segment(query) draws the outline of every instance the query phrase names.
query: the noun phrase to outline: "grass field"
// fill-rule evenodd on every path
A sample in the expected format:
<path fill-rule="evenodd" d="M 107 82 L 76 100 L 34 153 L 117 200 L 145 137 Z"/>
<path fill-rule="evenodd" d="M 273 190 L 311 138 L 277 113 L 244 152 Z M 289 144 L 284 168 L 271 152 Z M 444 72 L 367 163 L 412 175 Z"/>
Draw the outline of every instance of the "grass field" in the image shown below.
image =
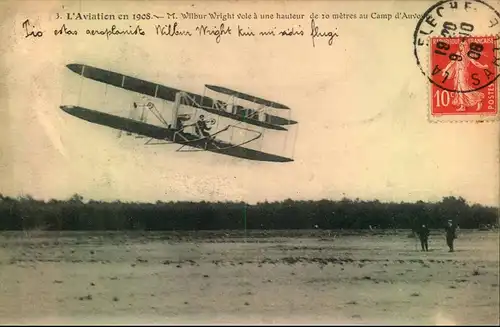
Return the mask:
<path fill-rule="evenodd" d="M 306 231 L 249 232 L 246 237 L 240 232 L 154 233 L 12 232 L 0 232 L 0 323 L 293 323 L 332 323 L 445 324 L 499 324 L 499 235 L 495 232 L 462 231 L 456 243 L 456 252 L 448 253 L 443 233 L 435 230 L 430 237 L 430 252 L 424 253 L 416 249 L 416 239 L 407 237 L 409 231 L 381 231 L 377 233 Z"/>

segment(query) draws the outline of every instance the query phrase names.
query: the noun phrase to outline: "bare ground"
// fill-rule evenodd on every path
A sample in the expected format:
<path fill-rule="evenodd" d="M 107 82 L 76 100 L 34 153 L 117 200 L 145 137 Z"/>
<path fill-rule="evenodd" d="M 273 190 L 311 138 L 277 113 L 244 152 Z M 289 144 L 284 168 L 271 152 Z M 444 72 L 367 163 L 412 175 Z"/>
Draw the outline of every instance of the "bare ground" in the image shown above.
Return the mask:
<path fill-rule="evenodd" d="M 495 232 L 462 232 L 456 243 L 456 252 L 448 254 L 443 234 L 431 234 L 430 252 L 424 253 L 416 250 L 416 240 L 407 237 L 408 231 L 372 233 L 296 232 L 257 232 L 244 239 L 241 235 L 208 232 L 183 235 L 172 233 L 121 233 L 39 232 L 35 233 L 9 232 L 0 233 L 0 323 L 123 323 L 320 323 L 455 324 L 499 324 L 499 235 Z"/>

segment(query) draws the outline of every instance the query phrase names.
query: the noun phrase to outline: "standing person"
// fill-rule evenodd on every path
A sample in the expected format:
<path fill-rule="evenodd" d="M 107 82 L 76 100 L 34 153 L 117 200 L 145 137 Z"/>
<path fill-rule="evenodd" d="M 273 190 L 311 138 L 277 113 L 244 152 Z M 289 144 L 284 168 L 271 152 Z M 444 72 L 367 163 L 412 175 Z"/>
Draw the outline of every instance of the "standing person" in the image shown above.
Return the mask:
<path fill-rule="evenodd" d="M 428 248 L 428 239 L 430 232 L 428 227 L 424 224 L 423 224 L 421 225 L 420 225 L 416 232 L 417 232 L 418 235 L 421 243 L 422 251 L 429 251 Z"/>
<path fill-rule="evenodd" d="M 452 220 L 448 220 L 447 225 L 445 228 L 446 234 L 446 238 L 447 244 L 449 248 L 449 252 L 454 252 L 454 240 L 457 238 L 456 233 L 456 227 Z"/>

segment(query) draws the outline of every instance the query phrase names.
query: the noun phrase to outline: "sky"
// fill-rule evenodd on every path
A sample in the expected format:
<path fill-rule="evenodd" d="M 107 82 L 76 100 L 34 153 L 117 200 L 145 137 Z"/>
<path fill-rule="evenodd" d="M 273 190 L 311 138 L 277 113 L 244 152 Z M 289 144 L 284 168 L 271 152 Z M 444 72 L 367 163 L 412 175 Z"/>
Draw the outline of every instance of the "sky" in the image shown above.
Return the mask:
<path fill-rule="evenodd" d="M 499 123 L 437 123 L 429 121 L 429 83 L 421 73 L 413 54 L 413 33 L 418 20 L 316 20 L 322 31 L 336 31 L 339 35 L 330 46 L 326 39 L 317 39 L 313 48 L 309 34 L 311 9 L 319 13 L 389 13 L 404 12 L 422 14 L 433 2 L 420 1 L 318 2 L 312 7 L 300 2 L 129 2 L 82 2 L 45 1 L 41 2 L 4 2 L 1 33 L 0 124 L 0 193 L 11 196 L 28 195 L 41 199 L 68 198 L 76 192 L 87 199 L 134 201 L 270 201 L 287 199 L 340 199 L 344 197 L 386 201 L 438 201 L 445 196 L 461 196 L 473 203 L 498 205 L 499 193 Z M 87 64 L 203 95 L 205 84 L 220 85 L 282 103 L 290 107 L 290 117 L 298 122 L 286 136 L 266 132 L 257 147 L 292 154 L 294 161 L 289 163 L 253 162 L 205 152 L 178 153 L 173 146 L 143 146 L 144 140 L 131 137 L 117 137 L 117 131 L 80 120 L 61 111 L 58 106 L 79 104 L 106 112 L 125 114 L 137 95 L 111 88 L 107 89 L 100 83 L 83 80 L 64 66 L 71 63 Z M 142 37 L 85 35 L 85 28 L 109 28 L 114 22 L 81 22 L 56 20 L 56 12 L 71 12 L 196 12 L 305 13 L 305 20 L 229 20 L 226 25 L 268 29 L 273 27 L 305 29 L 306 37 L 270 38 L 256 37 L 240 38 L 224 35 L 218 44 L 213 37 L 162 37 L 154 35 L 154 22 L 140 22 L 148 34 Z M 26 38 L 21 23 L 27 19 L 45 32 L 42 38 Z M 54 37 L 52 31 L 63 23 L 79 31 L 79 35 Z M 178 23 L 186 30 L 203 23 L 214 27 L 214 21 L 184 21 Z M 115 22 L 124 28 L 136 22 Z"/>

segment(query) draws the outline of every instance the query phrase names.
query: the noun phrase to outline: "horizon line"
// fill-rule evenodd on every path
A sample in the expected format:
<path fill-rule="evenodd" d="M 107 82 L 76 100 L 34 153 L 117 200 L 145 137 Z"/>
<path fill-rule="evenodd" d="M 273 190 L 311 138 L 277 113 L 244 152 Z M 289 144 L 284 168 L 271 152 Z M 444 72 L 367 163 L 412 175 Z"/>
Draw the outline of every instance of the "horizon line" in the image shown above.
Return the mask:
<path fill-rule="evenodd" d="M 322 201 L 337 202 L 347 201 L 356 202 L 378 202 L 384 204 L 417 204 L 421 203 L 426 204 L 435 204 L 442 203 L 443 200 L 447 198 L 452 198 L 456 200 L 462 199 L 468 206 L 478 205 L 500 209 L 500 204 L 494 204 L 496 205 L 469 201 L 465 197 L 452 195 L 443 196 L 438 200 L 418 200 L 408 201 L 402 200 L 398 201 L 392 200 L 368 199 L 343 197 L 339 199 L 330 198 L 310 199 L 300 199 L 286 198 L 279 200 L 273 200 L 271 201 L 266 199 L 257 201 L 231 200 L 205 200 L 201 199 L 197 200 L 159 200 L 161 199 L 147 201 L 141 200 L 136 200 L 110 199 L 106 200 L 102 199 L 87 198 L 77 193 L 65 198 L 54 198 L 40 199 L 29 194 L 7 195 L 0 192 L 0 201 L 7 197 L 18 201 L 24 199 L 32 200 L 47 203 L 53 201 L 58 201 L 63 202 L 72 200 L 76 197 L 83 203 L 95 202 L 108 203 L 117 202 L 135 204 L 147 204 L 168 203 L 243 203 L 246 205 L 257 205 L 265 203 L 280 203 L 288 201 L 297 202 L 318 202 Z"/>

